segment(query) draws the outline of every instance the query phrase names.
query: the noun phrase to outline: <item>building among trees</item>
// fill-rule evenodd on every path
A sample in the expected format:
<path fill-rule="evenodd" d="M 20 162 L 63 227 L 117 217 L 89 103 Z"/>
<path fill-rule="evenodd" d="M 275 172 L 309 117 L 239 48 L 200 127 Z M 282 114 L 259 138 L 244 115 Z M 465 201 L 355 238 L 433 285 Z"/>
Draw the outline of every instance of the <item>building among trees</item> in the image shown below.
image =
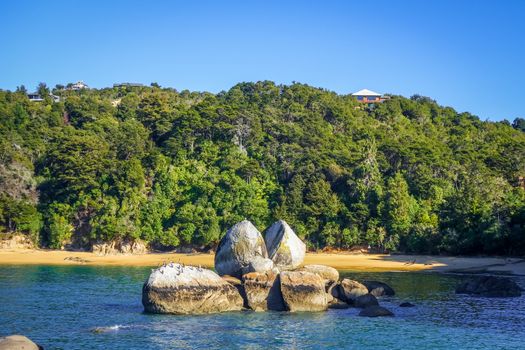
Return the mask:
<path fill-rule="evenodd" d="M 68 84 L 66 88 L 68 90 L 76 91 L 89 88 L 89 86 L 82 81 L 77 81 L 79 82 Z"/>
<path fill-rule="evenodd" d="M 353 96 L 360 102 L 370 104 L 383 102 L 386 99 L 382 96 L 383 95 L 367 89 L 363 89 L 358 91 L 351 94 Z"/>

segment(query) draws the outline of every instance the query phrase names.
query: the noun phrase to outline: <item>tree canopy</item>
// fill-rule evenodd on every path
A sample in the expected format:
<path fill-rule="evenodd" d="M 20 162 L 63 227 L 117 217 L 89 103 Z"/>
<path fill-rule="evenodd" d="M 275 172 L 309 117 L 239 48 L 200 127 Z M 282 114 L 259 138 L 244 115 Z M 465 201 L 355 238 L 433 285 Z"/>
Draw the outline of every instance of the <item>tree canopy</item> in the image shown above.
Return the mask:
<path fill-rule="evenodd" d="M 28 235 L 41 245 L 56 248 L 68 246 L 88 247 L 95 242 L 124 238 L 140 238 L 154 247 L 169 249 L 183 244 L 204 248 L 215 246 L 230 225 L 247 218 L 263 229 L 277 219 L 284 218 L 312 249 L 327 247 L 348 248 L 355 245 L 369 245 L 380 250 L 427 253 L 474 254 L 525 254 L 525 191 L 519 178 L 525 176 L 525 128 L 523 119 L 517 118 L 513 123 L 481 121 L 478 117 L 441 106 L 429 98 L 392 96 L 383 103 L 367 108 L 352 97 L 297 83 L 287 86 L 264 81 L 255 83 L 242 83 L 217 94 L 176 90 L 159 86 L 121 87 L 72 91 L 56 88 L 53 93 L 61 96 L 61 101 L 29 102 L 23 87 L 14 92 L 0 90 L 0 232 L 20 232 Z M 47 86 L 42 82 L 37 90 L 49 94 Z"/>

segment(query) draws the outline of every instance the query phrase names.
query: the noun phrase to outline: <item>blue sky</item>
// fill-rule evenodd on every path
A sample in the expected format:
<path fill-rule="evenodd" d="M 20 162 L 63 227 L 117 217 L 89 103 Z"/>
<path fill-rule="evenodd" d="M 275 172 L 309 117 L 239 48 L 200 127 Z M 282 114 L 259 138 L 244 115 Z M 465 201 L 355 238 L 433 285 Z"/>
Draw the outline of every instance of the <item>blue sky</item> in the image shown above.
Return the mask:
<path fill-rule="evenodd" d="M 82 80 L 93 87 L 105 87 L 117 82 L 157 83 L 174 88 L 216 92 L 227 89 L 241 81 L 271 80 L 287 84 L 296 81 L 346 94 L 363 88 L 408 96 L 419 94 L 431 97 L 460 111 L 468 111 L 484 119 L 499 120 L 525 116 L 525 1 L 450 1 L 446 0 L 424 1 L 223 1 L 23 1 L 0 1 L 0 88 L 13 89 L 21 83 L 32 90 L 41 80 L 51 85 Z"/>

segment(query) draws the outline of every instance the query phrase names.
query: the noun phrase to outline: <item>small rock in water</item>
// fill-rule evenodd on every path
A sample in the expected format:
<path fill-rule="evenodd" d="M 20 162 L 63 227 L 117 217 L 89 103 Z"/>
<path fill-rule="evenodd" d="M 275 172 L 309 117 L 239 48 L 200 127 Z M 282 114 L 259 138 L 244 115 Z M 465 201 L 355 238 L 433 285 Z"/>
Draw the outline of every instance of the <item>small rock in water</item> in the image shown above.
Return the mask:
<path fill-rule="evenodd" d="M 476 295 L 484 297 L 518 297 L 522 295 L 522 290 L 512 279 L 504 277 L 484 276 L 478 276 L 470 278 L 459 285 L 456 289 L 456 294 L 467 294 Z"/>
<path fill-rule="evenodd" d="M 369 292 L 367 288 L 362 284 L 356 281 L 346 278 L 341 281 L 342 282 L 331 291 L 333 296 L 349 303 L 353 303 L 357 297 L 368 294 Z"/>
<path fill-rule="evenodd" d="M 392 288 L 387 284 L 383 282 L 377 281 L 364 281 L 363 283 L 367 288 L 370 294 L 375 295 L 373 296 L 380 297 L 385 295 L 387 296 L 391 296 L 395 295 L 395 292 L 393 288 Z"/>
<path fill-rule="evenodd" d="M 379 305 L 377 299 L 374 295 L 370 294 L 366 294 L 358 297 L 354 300 L 354 306 L 358 308 L 365 308 L 371 306 L 375 306 Z"/>
<path fill-rule="evenodd" d="M 359 316 L 370 317 L 395 316 L 394 315 L 394 314 L 386 308 L 379 306 L 375 305 L 377 306 L 370 306 L 363 309 L 359 314 Z"/>
<path fill-rule="evenodd" d="M 120 325 L 113 325 L 115 326 L 101 327 L 96 327 L 92 329 L 92 332 L 98 334 L 98 333 L 102 333 L 115 332 L 124 327 Z"/>
<path fill-rule="evenodd" d="M 401 307 L 415 307 L 415 305 L 409 302 L 404 302 L 399 305 Z"/>

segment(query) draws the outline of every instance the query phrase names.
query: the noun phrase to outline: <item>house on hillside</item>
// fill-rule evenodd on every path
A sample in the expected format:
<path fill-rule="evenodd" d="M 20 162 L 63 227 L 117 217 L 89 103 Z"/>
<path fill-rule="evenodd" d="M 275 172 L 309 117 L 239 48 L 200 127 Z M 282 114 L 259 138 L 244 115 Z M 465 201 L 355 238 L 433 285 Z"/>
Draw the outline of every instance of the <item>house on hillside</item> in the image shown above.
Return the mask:
<path fill-rule="evenodd" d="M 362 89 L 362 90 L 352 93 L 351 95 L 355 97 L 359 102 L 368 104 L 381 103 L 386 99 L 383 95 L 367 89 Z"/>
<path fill-rule="evenodd" d="M 76 91 L 84 89 L 88 89 L 89 88 L 87 84 L 86 85 L 83 81 L 79 81 L 73 84 L 68 84 L 68 85 L 66 89 L 69 90 Z"/>
<path fill-rule="evenodd" d="M 36 93 L 28 93 L 27 95 L 28 99 L 32 102 L 41 102 L 45 100 L 39 94 L 35 92 Z M 48 95 L 52 98 L 53 102 L 60 102 L 60 97 L 52 94 L 50 94 Z"/>

